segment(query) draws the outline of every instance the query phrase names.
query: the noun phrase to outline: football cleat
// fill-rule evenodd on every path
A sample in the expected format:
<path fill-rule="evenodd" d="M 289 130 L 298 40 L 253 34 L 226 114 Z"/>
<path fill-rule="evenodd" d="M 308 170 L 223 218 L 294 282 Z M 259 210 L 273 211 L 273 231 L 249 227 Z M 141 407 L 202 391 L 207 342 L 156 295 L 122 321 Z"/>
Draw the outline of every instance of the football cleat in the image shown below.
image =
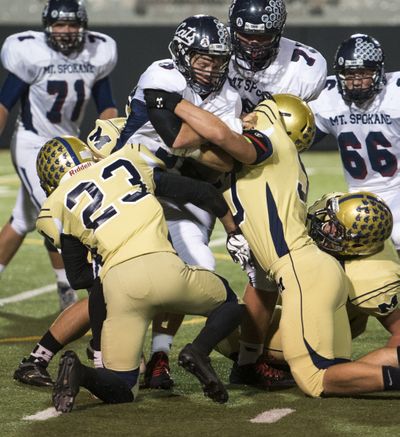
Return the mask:
<path fill-rule="evenodd" d="M 44 360 L 38 359 L 34 362 L 29 360 L 30 359 L 23 358 L 17 369 L 15 371 L 13 377 L 16 380 L 25 384 L 42 387 L 49 387 L 53 386 L 53 382 L 47 370 L 47 364 Z"/>
<path fill-rule="evenodd" d="M 56 410 L 64 413 L 68 413 L 72 410 L 76 396 L 79 392 L 80 386 L 79 382 L 80 380 L 80 370 L 81 364 L 77 355 L 72 351 L 66 351 L 62 356 L 60 360 L 58 375 L 55 383 L 54 383 L 52 399 L 53 400 L 53 404 Z"/>
<path fill-rule="evenodd" d="M 64 310 L 76 302 L 77 302 L 78 298 L 76 291 L 71 288 L 68 284 L 60 283 L 61 282 L 57 283 L 57 289 L 59 297 L 60 308 L 60 312 Z"/>
<path fill-rule="evenodd" d="M 146 365 L 144 380 L 144 384 L 143 388 L 162 389 L 167 390 L 171 389 L 174 384 L 174 382 L 170 375 L 170 371 L 169 360 L 168 356 L 164 351 L 154 352 L 149 362 Z"/>
<path fill-rule="evenodd" d="M 191 373 L 198 379 L 202 386 L 203 390 L 205 396 L 210 398 L 214 401 L 220 403 L 226 403 L 229 397 L 227 392 L 212 366 L 209 356 L 195 349 L 192 344 L 187 344 L 181 351 L 178 357 L 178 364 Z"/>
<path fill-rule="evenodd" d="M 233 364 L 229 378 L 230 384 L 237 384 L 254 386 L 264 390 L 271 390 L 279 388 L 287 388 L 295 386 L 296 384 L 290 372 L 285 371 L 271 366 L 265 359 L 264 356 L 260 356 L 256 363 L 253 363 L 240 366 L 236 363 Z"/>

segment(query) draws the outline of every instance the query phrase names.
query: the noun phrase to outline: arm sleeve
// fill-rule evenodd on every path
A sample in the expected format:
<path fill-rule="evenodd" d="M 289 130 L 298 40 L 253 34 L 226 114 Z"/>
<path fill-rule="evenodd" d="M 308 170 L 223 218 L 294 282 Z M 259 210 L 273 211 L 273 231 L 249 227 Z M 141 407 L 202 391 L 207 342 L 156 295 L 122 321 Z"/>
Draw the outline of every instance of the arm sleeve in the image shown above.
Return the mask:
<path fill-rule="evenodd" d="M 192 203 L 200 208 L 210 212 L 218 218 L 222 217 L 228 212 L 228 206 L 220 192 L 210 183 L 163 171 L 154 171 L 154 180 L 156 185 L 155 196 L 165 196 L 183 203 Z"/>
<path fill-rule="evenodd" d="M 13 73 L 9 73 L 1 89 L 0 94 L 0 102 L 10 111 L 16 103 L 21 97 L 29 87 L 29 84 L 23 81 L 14 74 Z"/>
<path fill-rule="evenodd" d="M 76 290 L 81 289 L 86 289 L 92 287 L 94 280 L 92 265 L 87 261 L 88 249 L 77 238 L 70 235 L 61 234 L 61 252 L 65 267 L 67 278 L 72 288 Z"/>
<path fill-rule="evenodd" d="M 272 143 L 268 137 L 260 132 L 256 130 L 246 130 L 243 134 L 247 141 L 251 143 L 254 147 L 258 156 L 253 164 L 254 165 L 264 161 L 270 157 L 273 152 L 273 148 Z"/>
<path fill-rule="evenodd" d="M 110 80 L 108 76 L 102 79 L 101 79 L 95 83 L 92 90 L 92 94 L 95 102 L 98 114 L 101 114 L 105 109 L 110 108 L 115 108 L 116 106 L 115 102 L 112 95 L 111 85 Z"/>
<path fill-rule="evenodd" d="M 169 110 L 165 109 L 160 109 L 152 108 L 148 109 L 148 113 L 150 121 L 156 131 L 160 136 L 166 145 L 171 148 L 175 140 L 178 135 L 182 125 L 182 120 Z"/>
<path fill-rule="evenodd" d="M 328 135 L 328 134 L 324 132 L 317 127 L 316 130 L 315 139 L 314 137 L 313 145 L 317 144 L 319 142 L 325 137 Z"/>
<path fill-rule="evenodd" d="M 117 151 L 124 146 L 129 138 L 140 128 L 149 121 L 149 117 L 145 103 L 143 101 L 136 99 L 131 99 L 130 106 L 131 110 L 115 147 L 114 146 L 113 152 Z"/>

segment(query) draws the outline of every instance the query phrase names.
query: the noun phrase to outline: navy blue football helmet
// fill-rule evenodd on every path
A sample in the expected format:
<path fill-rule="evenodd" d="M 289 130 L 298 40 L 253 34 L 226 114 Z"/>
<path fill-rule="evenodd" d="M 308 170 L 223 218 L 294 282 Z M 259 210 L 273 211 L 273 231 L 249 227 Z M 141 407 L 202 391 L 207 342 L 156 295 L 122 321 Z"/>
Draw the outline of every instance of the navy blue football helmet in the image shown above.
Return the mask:
<path fill-rule="evenodd" d="M 176 66 L 183 75 L 192 89 L 200 95 L 206 95 L 212 92 L 218 91 L 222 86 L 227 78 L 231 49 L 229 34 L 227 28 L 218 18 L 207 15 L 196 15 L 187 18 L 179 24 L 175 32 L 169 47 L 170 52 Z M 196 55 L 203 55 L 215 60 L 218 66 L 211 72 L 207 72 L 198 67 L 193 68 L 193 60 Z M 204 82 L 205 76 L 209 78 Z"/>
<path fill-rule="evenodd" d="M 229 10 L 229 22 L 233 52 L 237 65 L 243 69 L 255 72 L 267 68 L 278 54 L 280 40 L 286 20 L 287 15 L 284 0 L 233 0 Z M 266 37 L 264 41 L 246 41 L 250 36 L 261 37 Z"/>
<path fill-rule="evenodd" d="M 85 41 L 85 37 L 88 21 L 86 9 L 81 0 L 49 0 L 44 8 L 42 15 L 42 21 L 47 43 L 53 50 L 61 52 L 65 55 L 69 55 L 73 52 L 80 52 L 83 48 Z M 57 22 L 71 22 L 79 24 L 79 30 L 75 32 L 56 33 L 52 31 L 52 26 Z"/>
<path fill-rule="evenodd" d="M 384 67 L 384 52 L 379 42 L 373 37 L 363 34 L 354 34 L 348 39 L 342 42 L 339 46 L 336 53 L 334 63 L 334 69 L 337 79 L 339 92 L 346 101 L 361 104 L 370 99 L 382 90 L 386 82 Z M 356 71 L 365 70 L 372 70 L 373 72 L 371 85 L 367 88 L 355 87 L 353 86 L 350 90 L 346 85 L 346 75 L 351 75 L 352 70 Z"/>

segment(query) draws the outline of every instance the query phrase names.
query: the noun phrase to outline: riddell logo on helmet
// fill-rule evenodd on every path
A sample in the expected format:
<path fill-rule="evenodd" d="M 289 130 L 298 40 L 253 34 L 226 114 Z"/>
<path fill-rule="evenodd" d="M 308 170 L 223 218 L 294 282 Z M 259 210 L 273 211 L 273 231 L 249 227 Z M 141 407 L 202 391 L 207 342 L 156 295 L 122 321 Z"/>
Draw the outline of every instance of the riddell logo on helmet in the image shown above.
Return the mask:
<path fill-rule="evenodd" d="M 75 167 L 68 172 L 69 175 L 72 176 L 81 171 L 86 169 L 91 166 L 92 166 L 93 163 L 91 162 L 85 162 Z"/>

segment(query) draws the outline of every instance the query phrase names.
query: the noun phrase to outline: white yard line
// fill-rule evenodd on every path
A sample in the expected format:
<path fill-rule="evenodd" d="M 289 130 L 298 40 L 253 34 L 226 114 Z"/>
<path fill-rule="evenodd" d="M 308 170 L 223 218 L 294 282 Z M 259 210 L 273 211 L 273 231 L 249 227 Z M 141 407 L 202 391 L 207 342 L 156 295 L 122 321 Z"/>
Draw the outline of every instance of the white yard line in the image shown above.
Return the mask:
<path fill-rule="evenodd" d="M 0 306 L 2 306 L 9 303 L 13 303 L 23 301 L 38 296 L 42 294 L 48 293 L 53 291 L 56 290 L 56 284 L 50 284 L 46 286 L 45 286 L 35 289 L 26 291 L 15 295 L 10 297 L 0 299 Z"/>
<path fill-rule="evenodd" d="M 51 418 L 60 416 L 63 412 L 58 412 L 54 407 L 50 407 L 37 413 L 33 415 L 23 417 L 22 420 L 29 421 L 43 421 L 47 420 Z"/>
<path fill-rule="evenodd" d="M 284 417 L 290 414 L 295 412 L 295 410 L 293 409 L 288 408 L 285 408 L 281 409 L 273 409 L 265 411 L 249 421 L 252 423 L 267 423 L 269 424 L 274 423 L 280 420 Z"/>

